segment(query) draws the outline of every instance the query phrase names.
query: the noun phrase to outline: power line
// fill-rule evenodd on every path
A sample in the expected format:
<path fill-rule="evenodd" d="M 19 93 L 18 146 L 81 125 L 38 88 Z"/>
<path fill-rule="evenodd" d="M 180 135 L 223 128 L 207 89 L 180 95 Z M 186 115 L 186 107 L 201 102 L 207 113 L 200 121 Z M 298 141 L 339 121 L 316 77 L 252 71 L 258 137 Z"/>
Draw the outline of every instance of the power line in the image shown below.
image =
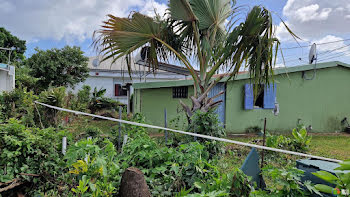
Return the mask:
<path fill-rule="evenodd" d="M 347 45 L 337 48 L 336 48 L 332 50 L 323 52 L 317 55 L 320 55 L 334 52 L 335 51 L 345 48 L 349 46 L 350 46 L 350 44 L 345 44 Z"/>
<path fill-rule="evenodd" d="M 339 42 L 346 41 L 350 40 L 350 38 L 346 39 L 343 39 L 335 41 L 320 43 L 316 43 L 316 45 L 322 45 L 335 43 Z M 283 50 L 295 49 L 309 47 L 313 45 L 304 45 L 302 46 L 291 47 L 285 48 L 280 48 Z"/>
<path fill-rule="evenodd" d="M 338 50 L 343 49 L 350 46 L 350 44 L 346 44 L 345 46 L 342 46 L 328 51 L 322 52 L 316 55 L 318 56 L 327 54 L 332 55 L 343 53 L 345 52 L 339 52 L 334 54 L 330 54 L 333 52 Z M 301 57 L 297 58 L 285 58 L 284 61 L 285 63 L 290 62 L 295 62 L 299 60 L 299 61 L 303 61 Z M 329 57 L 328 55 L 325 57 Z"/>
<path fill-rule="evenodd" d="M 334 57 L 330 57 L 323 59 L 317 61 L 323 61 L 335 58 L 344 56 L 349 55 L 350 55 L 350 52 L 346 53 L 341 54 L 343 55 L 332 56 Z"/>

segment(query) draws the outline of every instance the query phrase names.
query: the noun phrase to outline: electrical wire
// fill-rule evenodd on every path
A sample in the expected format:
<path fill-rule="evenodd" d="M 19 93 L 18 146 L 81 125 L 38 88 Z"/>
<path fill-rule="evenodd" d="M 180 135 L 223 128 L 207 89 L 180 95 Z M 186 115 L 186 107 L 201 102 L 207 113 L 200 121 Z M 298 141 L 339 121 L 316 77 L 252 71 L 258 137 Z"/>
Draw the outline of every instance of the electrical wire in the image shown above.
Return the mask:
<path fill-rule="evenodd" d="M 318 60 L 320 61 L 323 61 L 335 58 L 344 56 L 349 55 L 350 55 L 350 52 L 346 53 L 341 54 L 343 55 L 339 55 L 327 58 L 323 59 Z"/>
<path fill-rule="evenodd" d="M 350 42 L 349 44 L 347 44 L 344 46 L 339 47 L 328 51 L 322 52 L 316 55 L 319 55 L 317 56 L 323 55 L 327 55 L 326 57 L 322 57 L 325 58 L 330 57 L 326 54 L 333 55 L 343 53 L 345 52 L 340 52 L 333 54 L 331 54 L 332 52 L 343 49 L 350 46 Z M 292 59 L 288 58 L 288 59 L 284 61 L 285 63 L 292 62 L 303 61 L 303 58 L 298 58 Z"/>
<path fill-rule="evenodd" d="M 320 43 L 315 43 L 318 45 L 322 45 L 335 43 L 339 42 L 346 41 L 350 40 L 350 38 L 346 39 L 343 39 L 335 41 Z M 283 50 L 295 49 L 309 47 L 313 45 L 311 44 L 312 45 L 297 46 L 295 47 L 281 48 Z"/>

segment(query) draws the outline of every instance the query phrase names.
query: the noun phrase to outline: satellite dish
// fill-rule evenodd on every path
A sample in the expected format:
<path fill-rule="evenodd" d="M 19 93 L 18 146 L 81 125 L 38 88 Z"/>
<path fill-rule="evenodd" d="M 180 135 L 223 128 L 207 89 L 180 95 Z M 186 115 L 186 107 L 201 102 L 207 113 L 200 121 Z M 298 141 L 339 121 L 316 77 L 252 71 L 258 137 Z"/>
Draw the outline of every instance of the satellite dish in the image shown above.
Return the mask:
<path fill-rule="evenodd" d="M 99 59 L 97 58 L 93 60 L 92 63 L 94 67 L 98 67 L 100 63 Z"/>
<path fill-rule="evenodd" d="M 139 53 L 135 56 L 135 62 L 138 63 L 147 61 L 150 48 L 149 46 L 144 46 L 146 47 L 143 47 Z"/>
<path fill-rule="evenodd" d="M 316 43 L 313 43 L 310 50 L 309 55 L 309 64 L 311 64 L 317 59 L 316 48 Z"/>

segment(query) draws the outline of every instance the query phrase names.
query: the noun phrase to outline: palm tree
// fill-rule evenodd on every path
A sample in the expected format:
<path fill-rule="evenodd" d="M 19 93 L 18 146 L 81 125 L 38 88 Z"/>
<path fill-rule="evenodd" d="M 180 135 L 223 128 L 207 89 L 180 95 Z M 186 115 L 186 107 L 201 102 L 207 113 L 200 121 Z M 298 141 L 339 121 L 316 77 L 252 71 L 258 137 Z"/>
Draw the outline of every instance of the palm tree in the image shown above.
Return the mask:
<path fill-rule="evenodd" d="M 124 18 L 108 15 L 109 19 L 103 22 L 102 28 L 94 33 L 94 45 L 104 56 L 104 60 L 113 57 L 114 61 L 125 56 L 130 68 L 130 55 L 136 51 L 146 51 L 147 60 L 151 68 L 157 69 L 159 61 L 166 61 L 173 60 L 178 61 L 189 70 L 194 82 L 194 94 L 191 98 L 192 106 L 187 105 L 180 101 L 189 118 L 197 109 L 205 112 L 219 105 L 222 101 L 213 102 L 215 98 L 225 92 L 221 92 L 212 98 L 208 98 L 209 91 L 221 80 L 226 81 L 235 77 L 242 67 L 249 71 L 252 81 L 256 84 L 268 84 L 273 75 L 273 69 L 280 43 L 275 34 L 271 13 L 262 6 L 254 6 L 247 15 L 245 20 L 236 26 L 238 9 L 235 5 L 235 1 L 227 0 L 169 0 L 168 11 L 163 18 L 158 15 L 153 18 L 144 15 L 138 12 L 132 12 L 128 18 Z M 213 76 L 221 69 L 225 69 L 226 75 Z M 199 73 L 195 68 L 199 64 Z M 287 27 L 291 34 L 295 36 Z"/>

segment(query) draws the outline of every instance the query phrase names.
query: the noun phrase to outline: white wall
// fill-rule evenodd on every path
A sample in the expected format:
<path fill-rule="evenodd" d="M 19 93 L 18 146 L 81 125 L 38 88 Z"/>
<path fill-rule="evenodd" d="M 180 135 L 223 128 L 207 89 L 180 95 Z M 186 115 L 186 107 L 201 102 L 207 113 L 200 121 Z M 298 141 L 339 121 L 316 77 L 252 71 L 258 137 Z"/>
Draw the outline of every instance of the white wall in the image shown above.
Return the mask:
<path fill-rule="evenodd" d="M 4 70 L 0 70 L 0 92 L 3 91 L 10 91 L 14 89 L 15 80 L 15 76 L 13 75 L 9 75 L 8 73 L 10 72 Z M 14 68 L 11 69 L 13 69 L 13 73 L 14 75 Z"/>
<path fill-rule="evenodd" d="M 0 92 L 3 91 L 7 91 L 8 75 L 6 71 L 0 70 Z"/>
<path fill-rule="evenodd" d="M 90 71 L 89 76 L 85 81 L 76 85 L 74 89 L 69 88 L 66 90 L 70 90 L 74 93 L 77 93 L 83 85 L 89 85 L 93 91 L 95 87 L 99 90 L 101 88 L 106 89 L 106 93 L 105 96 L 112 99 L 116 100 L 126 105 L 128 101 L 126 96 L 115 96 L 114 88 L 114 84 L 119 84 L 124 85 L 128 83 L 138 82 L 144 82 L 144 77 L 141 78 L 137 75 L 132 76 L 131 80 L 127 72 L 124 73 L 108 71 L 99 71 L 101 72 L 94 71 Z M 146 77 L 146 82 L 159 81 L 163 81 L 183 79 L 186 78 L 182 75 L 166 73 L 157 74 L 149 73 Z M 130 90 L 130 94 L 133 94 L 133 89 L 131 86 Z"/>

